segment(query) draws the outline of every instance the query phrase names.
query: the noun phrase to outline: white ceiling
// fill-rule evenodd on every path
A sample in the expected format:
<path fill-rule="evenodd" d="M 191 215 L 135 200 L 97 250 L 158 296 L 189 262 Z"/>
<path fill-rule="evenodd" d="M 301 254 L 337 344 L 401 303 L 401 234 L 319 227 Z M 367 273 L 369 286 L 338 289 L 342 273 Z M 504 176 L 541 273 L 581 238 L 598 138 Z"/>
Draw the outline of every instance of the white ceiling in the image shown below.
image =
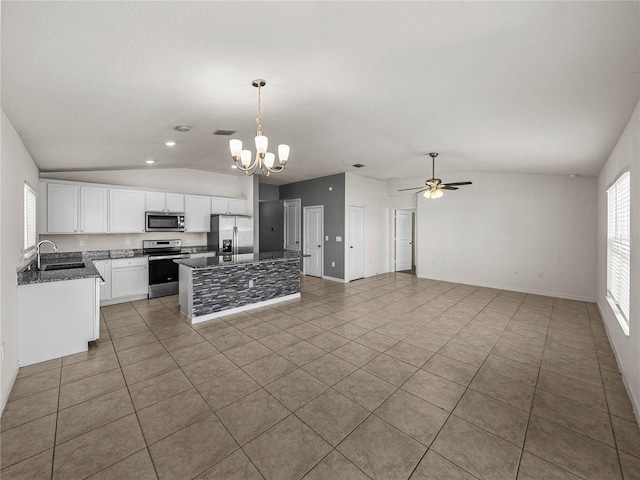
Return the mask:
<path fill-rule="evenodd" d="M 269 178 L 279 184 L 348 171 L 380 179 L 405 178 L 430 176 L 426 152 L 439 151 L 438 173 L 464 171 L 596 175 L 613 147 L 640 97 L 640 2 L 23 2 L 1 1 L 2 106 L 42 171 L 144 168 L 146 159 L 156 159 L 155 167 L 184 167 L 232 174 L 227 137 L 211 136 L 216 129 L 237 130 L 238 139 L 253 142 L 258 92 L 249 84 L 253 78 L 265 78 L 263 127 L 272 144 L 289 143 L 292 149 L 286 172 Z M 192 126 L 192 132 L 180 135 L 172 127 L 183 124 Z M 164 147 L 166 139 L 179 142 L 175 148 Z M 350 166 L 357 162 L 367 166 L 358 170 Z"/>

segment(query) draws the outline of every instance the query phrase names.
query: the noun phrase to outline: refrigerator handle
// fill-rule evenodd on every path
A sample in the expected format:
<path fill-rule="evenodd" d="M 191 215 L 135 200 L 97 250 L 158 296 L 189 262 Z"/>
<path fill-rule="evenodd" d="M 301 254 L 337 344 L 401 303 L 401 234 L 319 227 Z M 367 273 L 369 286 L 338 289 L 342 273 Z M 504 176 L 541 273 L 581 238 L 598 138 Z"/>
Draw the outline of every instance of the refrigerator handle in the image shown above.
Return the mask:
<path fill-rule="evenodd" d="M 237 226 L 234 226 L 233 229 L 233 252 L 236 256 L 238 253 L 238 233 Z"/>

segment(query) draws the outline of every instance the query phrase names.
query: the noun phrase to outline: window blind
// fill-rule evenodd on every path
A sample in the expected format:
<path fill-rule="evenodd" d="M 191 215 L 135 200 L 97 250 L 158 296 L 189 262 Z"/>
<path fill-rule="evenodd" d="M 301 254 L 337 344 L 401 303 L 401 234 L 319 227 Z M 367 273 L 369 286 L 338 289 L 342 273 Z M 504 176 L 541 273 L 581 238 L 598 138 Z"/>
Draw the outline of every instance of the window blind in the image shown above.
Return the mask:
<path fill-rule="evenodd" d="M 627 171 L 621 175 L 607 191 L 608 211 L 608 225 L 607 244 L 608 248 L 607 265 L 607 288 L 609 296 L 618 309 L 625 322 L 629 325 L 630 281 L 630 253 L 631 247 L 630 224 L 630 173 Z"/>
<path fill-rule="evenodd" d="M 26 182 L 24 185 L 24 231 L 23 240 L 24 238 L 23 253 L 24 257 L 27 257 L 31 255 L 35 249 L 36 245 L 36 193 Z"/>

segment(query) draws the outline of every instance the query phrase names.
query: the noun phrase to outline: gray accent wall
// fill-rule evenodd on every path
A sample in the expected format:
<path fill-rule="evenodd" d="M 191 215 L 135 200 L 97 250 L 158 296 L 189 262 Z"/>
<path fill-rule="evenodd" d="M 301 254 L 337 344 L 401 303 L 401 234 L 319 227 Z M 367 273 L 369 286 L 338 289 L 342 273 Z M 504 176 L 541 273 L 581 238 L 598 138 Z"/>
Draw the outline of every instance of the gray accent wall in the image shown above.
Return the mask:
<path fill-rule="evenodd" d="M 301 198 L 301 207 L 324 205 L 324 235 L 330 239 L 323 244 L 324 252 L 324 275 L 335 278 L 344 279 L 345 263 L 344 247 L 345 227 L 345 173 L 279 186 L 281 200 Z M 343 238 L 341 242 L 335 241 L 338 236 Z M 305 222 L 301 217 L 301 229 Z M 330 266 L 335 262 L 335 267 Z"/>
<path fill-rule="evenodd" d="M 261 201 L 259 205 L 259 223 L 260 227 L 259 238 L 259 252 L 279 251 L 283 249 L 284 241 L 284 212 L 283 201 L 277 200 L 275 201 Z"/>

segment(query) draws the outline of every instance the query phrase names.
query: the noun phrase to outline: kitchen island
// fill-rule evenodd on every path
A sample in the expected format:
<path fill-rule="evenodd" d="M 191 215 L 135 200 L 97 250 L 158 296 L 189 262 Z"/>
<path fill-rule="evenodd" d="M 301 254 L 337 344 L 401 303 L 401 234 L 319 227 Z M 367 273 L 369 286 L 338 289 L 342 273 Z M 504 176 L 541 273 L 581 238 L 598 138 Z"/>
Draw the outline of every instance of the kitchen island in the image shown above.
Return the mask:
<path fill-rule="evenodd" d="M 181 312 L 188 318 L 189 323 L 193 324 L 228 315 L 300 297 L 300 254 L 296 252 L 282 252 L 272 252 L 217 256 L 213 257 L 174 260 L 179 266 L 179 300 Z"/>

